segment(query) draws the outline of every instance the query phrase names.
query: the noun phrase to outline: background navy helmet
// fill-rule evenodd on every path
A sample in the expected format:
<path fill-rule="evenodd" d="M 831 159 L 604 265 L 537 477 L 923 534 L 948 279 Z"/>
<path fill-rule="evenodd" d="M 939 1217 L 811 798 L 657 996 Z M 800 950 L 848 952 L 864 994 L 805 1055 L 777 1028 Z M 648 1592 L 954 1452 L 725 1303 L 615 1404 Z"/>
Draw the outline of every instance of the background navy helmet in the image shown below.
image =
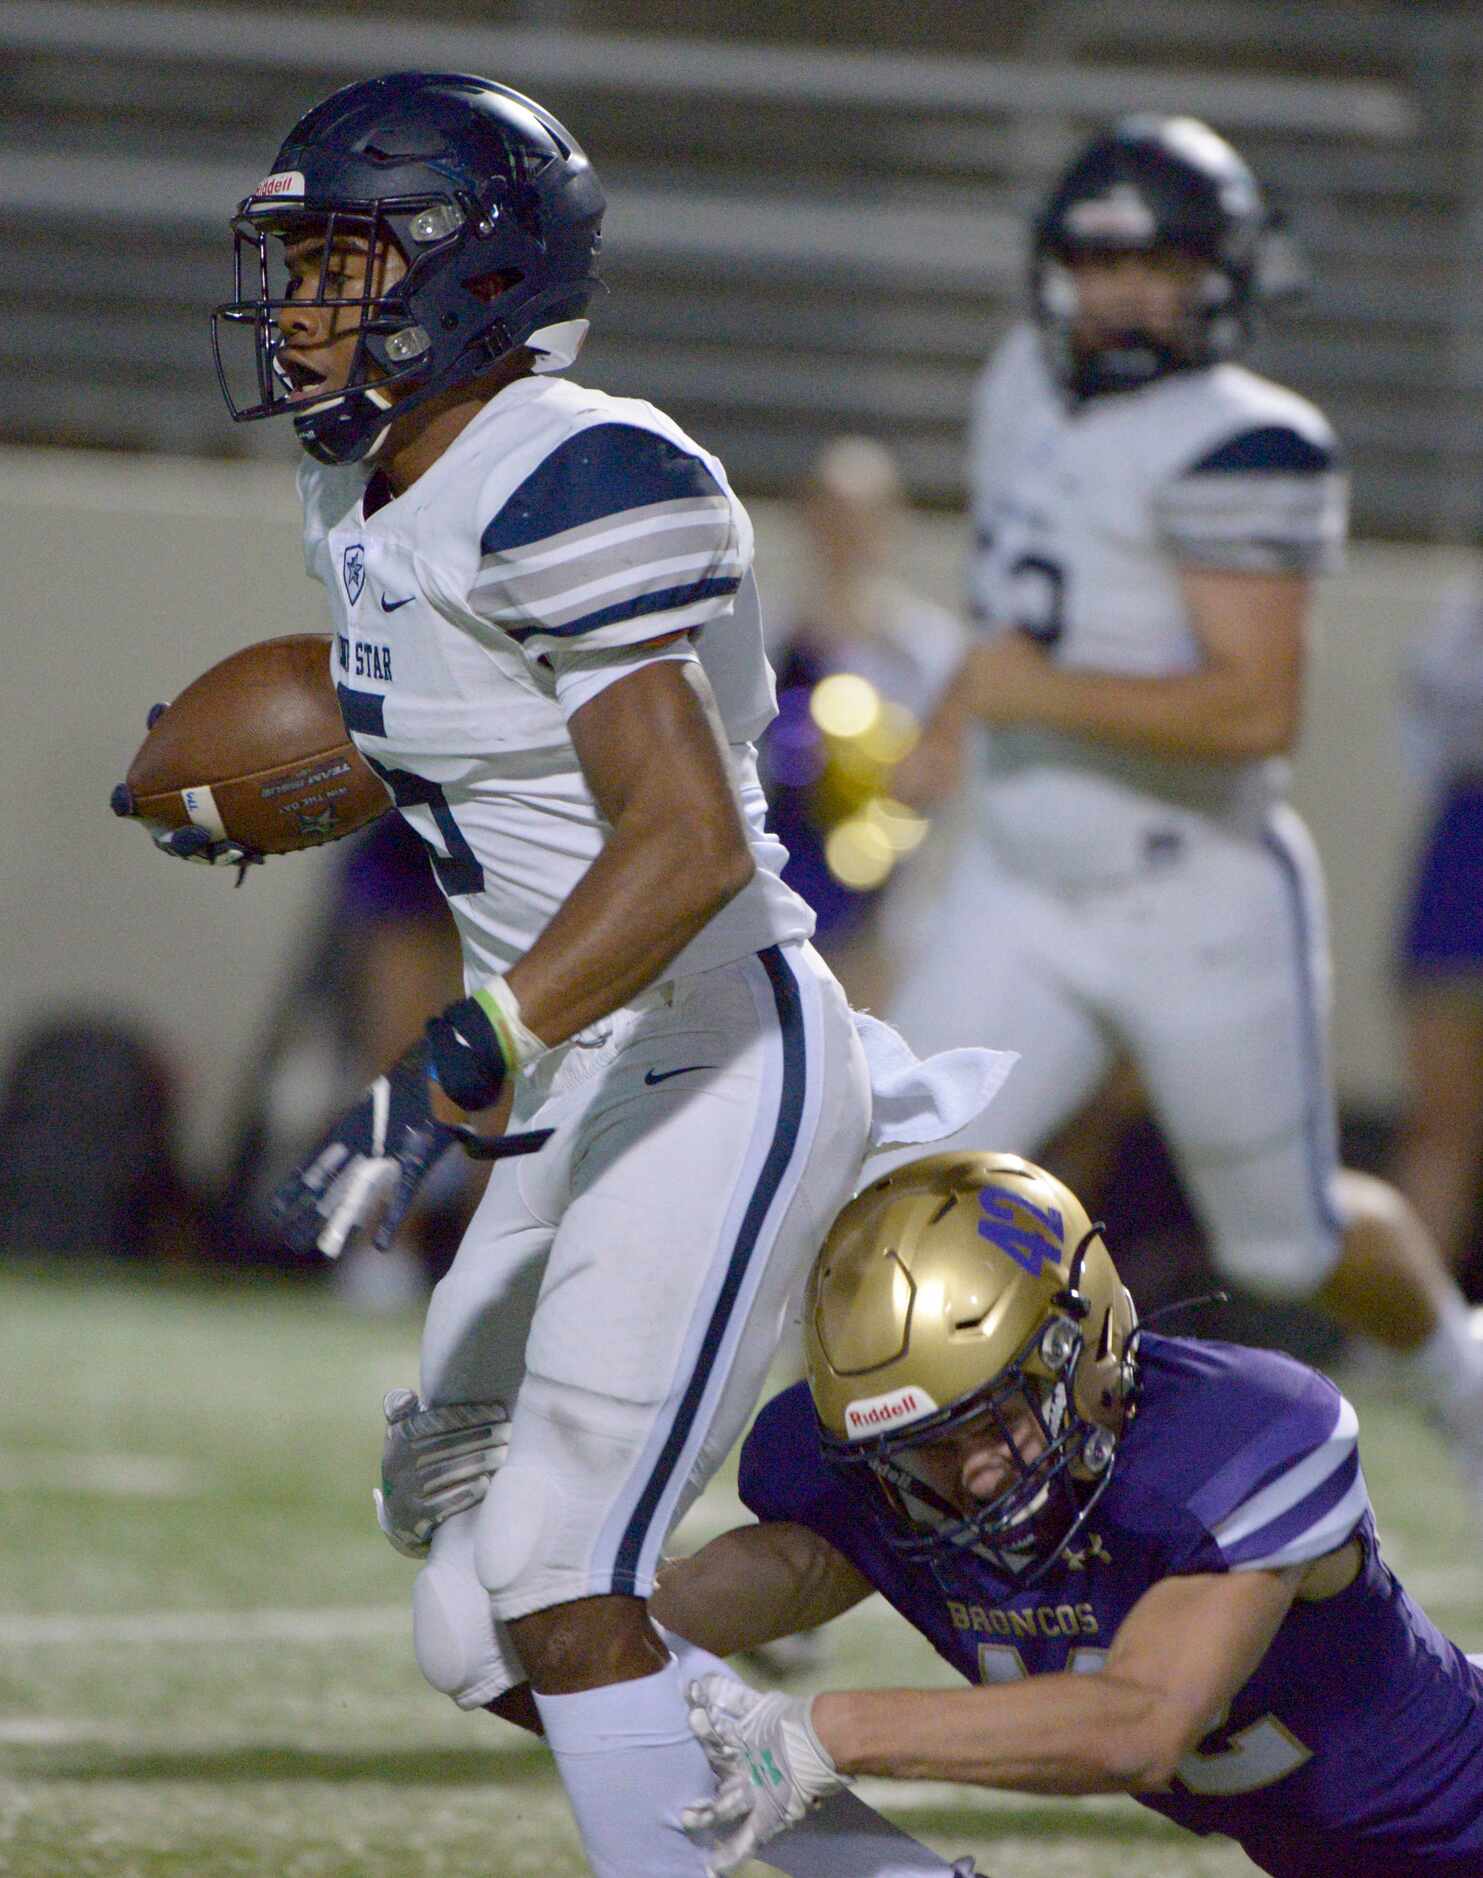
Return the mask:
<path fill-rule="evenodd" d="M 236 295 L 213 313 L 213 344 L 222 391 L 236 421 L 290 412 L 303 448 L 323 462 L 352 463 L 377 449 L 388 424 L 387 384 L 399 383 L 398 414 L 481 373 L 546 332 L 550 365 L 569 363 L 584 327 L 561 332 L 562 323 L 579 320 L 595 292 L 604 194 L 588 159 L 559 122 L 531 99 L 485 78 L 405 71 L 346 86 L 307 112 L 285 140 L 267 177 L 240 204 L 233 225 L 236 242 Z M 395 244 L 408 266 L 404 278 L 375 296 L 369 271 L 364 292 L 350 301 L 327 293 L 328 266 L 321 264 L 316 304 L 360 308 L 359 339 L 346 388 L 307 408 L 277 358 L 284 343 L 275 316 L 289 302 L 278 244 L 308 233 L 323 234 L 325 260 L 337 235 Z M 227 358 L 224 350 L 245 328 L 252 341 L 250 363 Z"/>
<path fill-rule="evenodd" d="M 1207 365 L 1237 356 L 1249 337 L 1254 303 L 1296 282 L 1290 256 L 1278 253 L 1275 223 L 1252 173 L 1237 152 L 1211 128 L 1194 118 L 1138 115 L 1121 120 L 1086 144 L 1057 182 L 1034 226 L 1031 297 L 1055 370 L 1076 398 L 1133 389 L 1168 373 Z M 1176 251 L 1208 264 L 1185 331 L 1172 341 L 1134 329 L 1116 336 L 1094 350 L 1072 349 L 1071 337 L 1077 297 L 1064 265 L 1079 256 Z"/>

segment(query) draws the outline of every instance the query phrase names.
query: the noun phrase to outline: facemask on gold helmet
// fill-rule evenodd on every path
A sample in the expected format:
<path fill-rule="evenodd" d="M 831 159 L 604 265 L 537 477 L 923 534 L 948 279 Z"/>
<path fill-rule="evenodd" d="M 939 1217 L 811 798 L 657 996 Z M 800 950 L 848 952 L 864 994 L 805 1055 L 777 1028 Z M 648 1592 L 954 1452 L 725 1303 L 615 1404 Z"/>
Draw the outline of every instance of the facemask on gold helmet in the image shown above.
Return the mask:
<path fill-rule="evenodd" d="M 1041 1168 L 1008 1154 L 948 1153 L 911 1162 L 871 1185 L 841 1212 L 811 1273 L 804 1321 L 809 1380 L 826 1454 L 840 1466 L 868 1469 L 883 1492 L 886 1530 L 897 1550 L 924 1559 L 971 1547 L 1023 1586 L 1042 1576 L 1076 1536 L 1110 1479 L 1135 1392 L 1136 1311 L 1100 1235 L 1071 1191 Z M 981 1433 L 1007 1456 L 1007 1485 L 966 1510 L 932 1483 L 922 1450 L 965 1431 Z"/>

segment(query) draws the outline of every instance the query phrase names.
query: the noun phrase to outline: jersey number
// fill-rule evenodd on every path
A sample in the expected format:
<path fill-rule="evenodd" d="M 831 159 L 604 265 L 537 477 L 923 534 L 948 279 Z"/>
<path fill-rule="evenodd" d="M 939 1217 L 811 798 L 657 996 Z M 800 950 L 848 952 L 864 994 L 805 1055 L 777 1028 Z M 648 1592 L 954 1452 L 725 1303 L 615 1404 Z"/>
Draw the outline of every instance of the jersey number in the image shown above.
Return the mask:
<path fill-rule="evenodd" d="M 1012 563 L 1006 571 L 1011 593 L 1011 612 L 1014 625 L 1046 648 L 1054 647 L 1064 633 L 1065 572 L 1057 563 L 1041 555 L 1025 553 Z"/>
<path fill-rule="evenodd" d="M 427 845 L 433 869 L 444 894 L 449 898 L 483 891 L 484 875 L 481 864 L 456 820 L 442 787 L 414 773 L 386 767 L 369 756 L 366 761 L 388 786 L 399 811 L 414 806 L 429 808 L 443 844 L 443 852 L 407 819 Z"/>
<path fill-rule="evenodd" d="M 1225 1747 L 1208 1752 L 1202 1745 L 1184 1756 L 1178 1765 L 1177 1778 L 1186 1789 L 1198 1795 L 1232 1797 L 1273 1785 L 1305 1763 L 1313 1752 L 1296 1739 L 1275 1716 L 1270 1713 L 1232 1735 Z M 1025 1678 L 1029 1674 L 1018 1649 L 1008 1644 L 979 1645 L 979 1677 L 982 1684 L 1004 1684 Z M 1108 1652 L 1100 1648 L 1079 1647 L 1071 1652 L 1067 1666 L 1070 1673 L 1096 1673 L 1104 1667 Z M 1216 1720 L 1206 1739 L 1220 1731 L 1224 1724 L 1224 1715 Z"/>

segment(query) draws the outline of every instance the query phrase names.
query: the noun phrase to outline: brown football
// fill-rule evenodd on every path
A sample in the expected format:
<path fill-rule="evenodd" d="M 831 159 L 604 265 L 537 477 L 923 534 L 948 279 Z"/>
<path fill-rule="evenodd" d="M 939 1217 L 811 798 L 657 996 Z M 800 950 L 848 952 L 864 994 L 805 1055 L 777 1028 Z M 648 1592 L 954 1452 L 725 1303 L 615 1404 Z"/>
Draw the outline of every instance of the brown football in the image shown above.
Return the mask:
<path fill-rule="evenodd" d="M 328 635 L 304 634 L 275 638 L 240 649 L 205 672 L 156 715 L 112 802 L 115 812 L 167 830 L 194 822 L 267 854 L 282 854 L 320 845 L 360 829 L 391 806 L 388 791 L 348 738 L 331 676 Z"/>

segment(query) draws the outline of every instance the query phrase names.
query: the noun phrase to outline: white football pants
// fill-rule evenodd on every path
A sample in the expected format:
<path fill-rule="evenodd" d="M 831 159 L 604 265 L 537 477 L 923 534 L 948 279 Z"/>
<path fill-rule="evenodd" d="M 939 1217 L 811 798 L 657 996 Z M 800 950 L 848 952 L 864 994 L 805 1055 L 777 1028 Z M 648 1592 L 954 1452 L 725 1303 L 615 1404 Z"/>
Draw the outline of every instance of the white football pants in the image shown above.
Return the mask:
<path fill-rule="evenodd" d="M 1286 808 L 1274 811 L 1260 839 L 1242 839 L 1213 826 L 1189 831 L 1179 852 L 1122 884 L 1070 888 L 1033 883 L 1005 867 L 981 838 L 968 841 L 889 1014 L 918 1053 L 968 1041 L 1020 1051 L 1022 1058 L 985 1117 L 948 1143 L 1032 1155 L 1095 1094 L 1120 1050 L 1132 1059 L 1218 1266 L 1235 1280 L 1274 1296 L 1306 1297 L 1319 1288 L 1338 1257 L 1341 1227 L 1333 1193 L 1337 1159 L 1334 1101 L 1328 1059 L 1330 969 L 1323 885 L 1317 857 L 1299 817 Z"/>
<path fill-rule="evenodd" d="M 664 987 L 613 1018 L 595 1048 L 570 1052 L 543 1107 L 520 1123 L 557 1130 L 539 1154 L 498 1164 L 450 1271 L 432 1296 L 423 1337 L 421 1395 L 429 1403 L 502 1398 L 514 1404 L 510 1455 L 480 1508 L 444 1523 L 414 1590 L 414 1642 L 424 1674 L 465 1708 L 483 1704 L 524 1677 L 500 1623 L 555 1604 L 607 1592 L 648 1595 L 665 1538 L 741 1434 L 825 1232 L 852 1191 L 866 1149 L 871 1100 L 866 1065 L 842 990 L 809 946 L 782 946 Z"/>

